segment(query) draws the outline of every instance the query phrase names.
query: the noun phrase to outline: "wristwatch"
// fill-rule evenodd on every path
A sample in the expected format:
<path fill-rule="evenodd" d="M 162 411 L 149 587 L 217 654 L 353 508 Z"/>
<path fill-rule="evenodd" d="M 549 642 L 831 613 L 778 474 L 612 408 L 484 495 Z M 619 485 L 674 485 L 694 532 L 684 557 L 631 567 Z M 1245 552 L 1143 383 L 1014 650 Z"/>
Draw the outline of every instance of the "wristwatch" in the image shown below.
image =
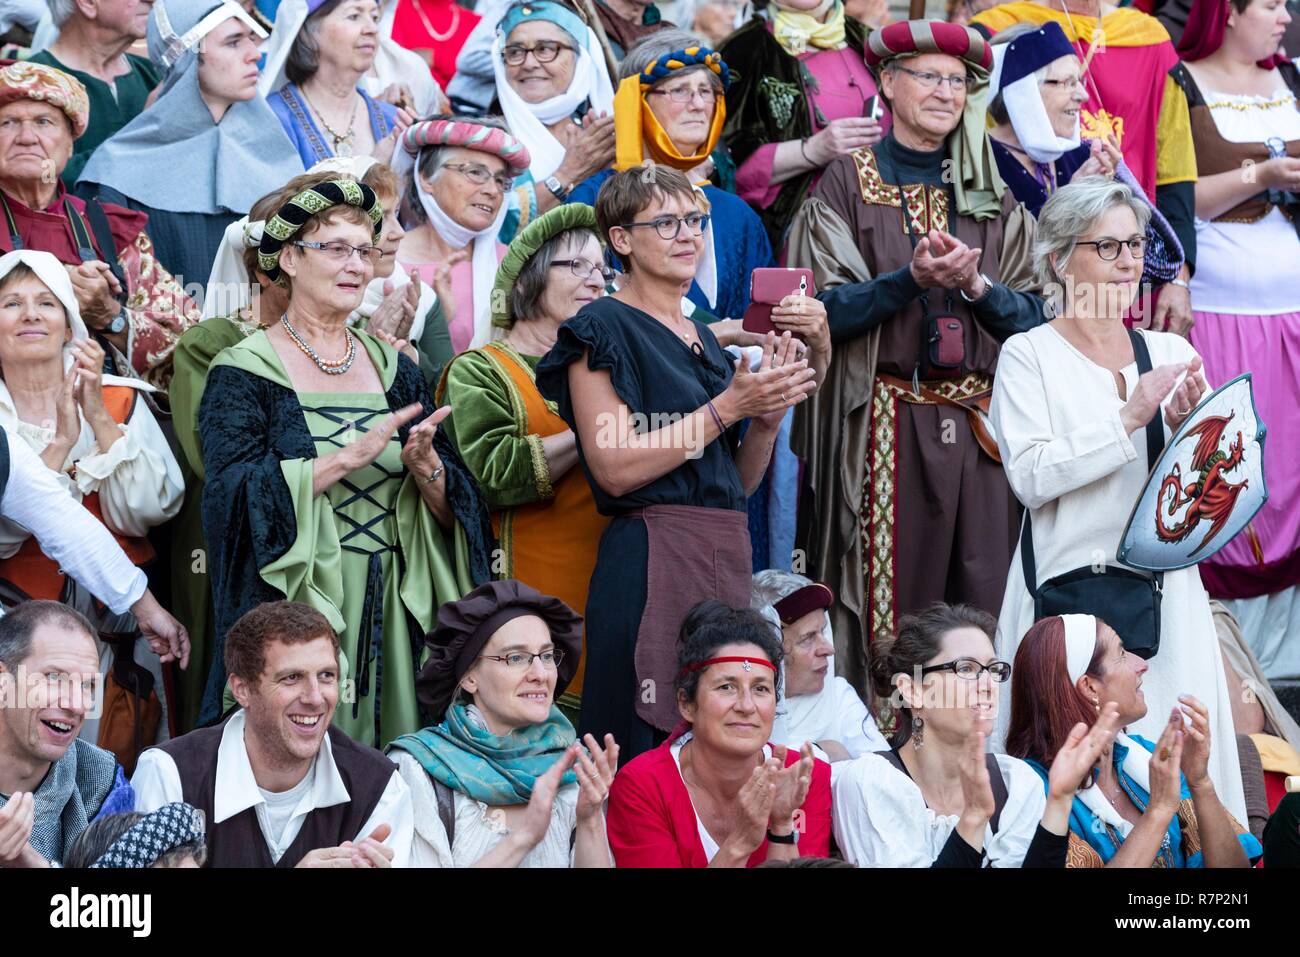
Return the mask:
<path fill-rule="evenodd" d="M 551 175 L 542 182 L 546 187 L 556 198 L 561 203 L 566 202 L 570 191 L 566 189 L 556 175 Z"/>
<path fill-rule="evenodd" d="M 1168 284 L 1178 286 L 1186 289 L 1190 288 L 1188 282 L 1178 277 L 1176 277 L 1168 281 Z"/>
<path fill-rule="evenodd" d="M 444 466 L 440 465 L 434 469 L 432 473 L 426 478 L 421 478 L 420 480 L 423 484 L 428 485 L 434 483 L 442 475 L 445 470 Z"/>
<path fill-rule="evenodd" d="M 985 288 L 982 294 L 976 298 L 969 296 L 964 289 L 958 289 L 959 293 L 964 300 L 969 303 L 974 303 L 982 300 L 988 295 L 993 285 L 992 280 L 984 274 L 980 273 L 980 278 L 985 282 Z"/>
<path fill-rule="evenodd" d="M 105 328 L 106 333 L 116 335 L 122 333 L 127 327 L 126 311 L 124 307 L 110 322 Z"/>
<path fill-rule="evenodd" d="M 767 832 L 767 838 L 770 843 L 789 845 L 797 845 L 798 841 L 798 833 L 797 829 L 785 835 L 778 835 L 774 833 L 769 829 Z"/>

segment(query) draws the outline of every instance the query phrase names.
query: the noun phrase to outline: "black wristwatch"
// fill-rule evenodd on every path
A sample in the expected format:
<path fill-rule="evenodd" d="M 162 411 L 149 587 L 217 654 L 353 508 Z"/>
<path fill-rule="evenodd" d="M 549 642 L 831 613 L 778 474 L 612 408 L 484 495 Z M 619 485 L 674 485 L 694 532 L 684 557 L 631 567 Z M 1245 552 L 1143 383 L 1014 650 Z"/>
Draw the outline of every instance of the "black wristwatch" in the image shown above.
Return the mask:
<path fill-rule="evenodd" d="M 781 835 L 774 834 L 770 829 L 767 832 L 767 840 L 771 843 L 786 845 L 796 845 L 798 842 L 798 834 L 797 830 L 792 830 L 789 834 Z"/>

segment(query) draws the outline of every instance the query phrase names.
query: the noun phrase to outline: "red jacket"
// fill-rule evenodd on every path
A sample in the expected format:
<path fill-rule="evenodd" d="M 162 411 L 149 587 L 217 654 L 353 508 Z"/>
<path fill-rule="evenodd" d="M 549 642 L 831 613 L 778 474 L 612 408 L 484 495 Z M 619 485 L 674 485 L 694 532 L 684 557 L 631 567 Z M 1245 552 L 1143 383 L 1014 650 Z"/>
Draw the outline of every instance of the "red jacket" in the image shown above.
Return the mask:
<path fill-rule="evenodd" d="M 607 816 L 608 839 L 617 867 L 705 868 L 708 864 L 700 837 L 696 814 L 686 786 L 671 753 L 668 741 L 654 750 L 639 755 L 619 771 L 611 787 Z M 808 795 L 802 807 L 804 820 L 798 846 L 801 857 L 828 857 L 831 828 L 830 765 L 816 759 Z M 751 868 L 766 860 L 768 844 L 766 838 L 746 863 Z M 786 754 L 786 767 L 800 760 L 800 754 L 792 748 Z"/>

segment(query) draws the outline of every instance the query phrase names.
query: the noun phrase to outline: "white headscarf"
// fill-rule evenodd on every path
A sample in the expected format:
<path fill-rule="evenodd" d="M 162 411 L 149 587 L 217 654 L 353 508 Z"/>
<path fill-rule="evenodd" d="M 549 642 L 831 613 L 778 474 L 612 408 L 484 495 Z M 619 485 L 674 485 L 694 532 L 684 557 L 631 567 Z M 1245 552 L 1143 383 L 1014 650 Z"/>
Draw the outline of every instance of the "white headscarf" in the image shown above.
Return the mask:
<path fill-rule="evenodd" d="M 287 81 L 285 66 L 290 52 L 310 13 L 307 0 L 281 0 L 277 9 L 271 36 L 265 46 L 266 57 L 258 83 L 258 92 L 263 98 L 284 86 Z"/>
<path fill-rule="evenodd" d="M 250 222 L 247 215 L 229 225 L 218 248 L 206 287 L 202 315 L 203 320 L 221 316 L 233 316 L 252 304 L 252 287 L 256 280 L 247 271 L 244 261 L 244 251 L 259 246 L 265 222 L 261 220 Z"/>
<path fill-rule="evenodd" d="M 1134 826 L 1115 809 L 1097 784 L 1077 790 L 1075 796 L 1099 819 L 1117 830 L 1122 839 L 1126 839 Z M 1122 732 L 1116 735 L 1115 746 L 1127 747 L 1127 753 L 1120 768 L 1146 793 L 1150 794 L 1149 769 L 1151 754 L 1147 749 Z"/>
<path fill-rule="evenodd" d="M 994 60 L 989 89 L 990 98 L 1000 92 L 1014 131 L 1022 149 L 1037 163 L 1050 163 L 1081 144 L 1080 120 L 1076 117 L 1073 135 L 1069 138 L 1058 137 L 1051 125 L 1036 77 L 1031 73 L 1004 87 L 1001 83 L 1001 74 L 1007 53 L 1012 43 L 992 44 Z"/>
<path fill-rule="evenodd" d="M 391 281 L 395 289 L 408 285 L 412 280 L 400 262 L 395 262 L 392 274 L 386 278 L 376 277 L 367 285 L 362 302 L 349 319 L 351 324 L 361 326 L 371 317 L 384 299 L 383 287 L 386 282 Z M 377 161 L 372 156 L 331 157 L 316 163 L 308 172 L 333 172 L 351 176 L 359 182 Z M 436 302 L 436 294 L 428 283 L 422 283 L 415 318 L 407 338 L 413 342 L 421 337 L 427 315 Z"/>
<path fill-rule="evenodd" d="M 494 40 L 491 53 L 498 99 L 509 130 L 528 148 L 531 159 L 530 172 L 535 182 L 541 182 L 554 173 L 564 160 L 566 149 L 546 127 L 572 115 L 584 100 L 589 101 L 592 109 L 612 114 L 614 93 L 599 42 L 591 27 L 586 27 L 586 37 L 575 38 L 579 44 L 572 78 L 567 91 L 538 103 L 527 103 L 508 82 L 502 51 L 506 38 L 499 33 Z"/>

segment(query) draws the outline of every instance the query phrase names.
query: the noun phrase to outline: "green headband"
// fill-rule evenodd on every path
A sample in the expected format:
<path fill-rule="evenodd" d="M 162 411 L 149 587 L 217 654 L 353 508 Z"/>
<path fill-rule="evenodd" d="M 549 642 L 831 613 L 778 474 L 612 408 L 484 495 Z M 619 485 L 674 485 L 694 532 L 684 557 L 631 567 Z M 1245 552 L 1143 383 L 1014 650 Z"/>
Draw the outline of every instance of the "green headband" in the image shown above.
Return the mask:
<path fill-rule="evenodd" d="M 258 268 L 280 286 L 284 284 L 279 262 L 283 248 L 290 238 L 300 231 L 311 217 L 339 205 L 351 205 L 363 210 L 371 220 L 374 239 L 378 239 L 382 230 L 383 210 L 372 188 L 352 179 L 337 179 L 320 183 L 297 194 L 266 222 L 258 250 Z"/>

